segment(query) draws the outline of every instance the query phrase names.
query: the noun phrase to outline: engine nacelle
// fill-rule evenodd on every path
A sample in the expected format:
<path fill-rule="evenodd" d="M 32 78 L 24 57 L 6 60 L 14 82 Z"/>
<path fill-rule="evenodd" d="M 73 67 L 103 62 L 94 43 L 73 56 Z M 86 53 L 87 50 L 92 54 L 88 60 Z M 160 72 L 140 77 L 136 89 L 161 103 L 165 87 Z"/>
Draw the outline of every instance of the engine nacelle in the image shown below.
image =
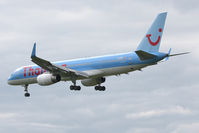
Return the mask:
<path fill-rule="evenodd" d="M 47 74 L 49 73 L 46 73 L 42 74 L 37 77 L 37 81 L 39 85 L 44 86 L 50 85 L 60 81 L 61 80 L 61 76 L 57 74 L 58 75 Z"/>
<path fill-rule="evenodd" d="M 105 82 L 105 78 L 101 77 L 100 78 L 86 79 L 82 80 L 81 83 L 85 86 L 94 86 L 98 84 L 104 83 Z"/>

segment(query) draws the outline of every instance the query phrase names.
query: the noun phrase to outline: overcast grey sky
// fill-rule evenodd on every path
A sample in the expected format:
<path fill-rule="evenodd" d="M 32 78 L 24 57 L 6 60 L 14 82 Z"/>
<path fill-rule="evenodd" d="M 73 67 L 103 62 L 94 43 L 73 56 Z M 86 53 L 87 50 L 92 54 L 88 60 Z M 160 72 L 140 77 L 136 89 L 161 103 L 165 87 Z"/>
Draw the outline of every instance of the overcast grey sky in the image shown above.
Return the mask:
<path fill-rule="evenodd" d="M 0 75 L 0 133 L 9 133 L 41 133 L 45 132 L 50 133 L 121 133 L 199 133 L 199 38 L 199 1 L 195 0 L 115 0 L 14 0 L 0 0 L 0 50 L 1 68 Z M 38 85 L 32 85 L 28 87 L 31 94 L 31 98 L 24 98 L 22 86 L 11 86 L 7 85 L 7 78 L 16 68 L 24 65 L 33 64 L 30 60 L 30 55 L 34 41 L 38 44 L 37 54 L 41 57 L 51 61 L 55 61 L 68 59 L 85 57 L 134 51 L 157 14 L 164 11 L 168 12 L 165 29 L 160 49 L 163 52 L 167 52 L 170 47 L 173 53 L 190 51 L 192 54 L 171 58 L 166 62 L 158 65 L 146 68 L 141 72 L 134 72 L 128 75 L 123 75 L 119 77 L 108 77 L 105 84 L 107 91 L 103 92 L 98 92 L 94 91 L 93 87 L 82 87 L 82 91 L 76 92 L 69 90 L 70 82 L 66 83 L 62 82 L 46 87 L 42 87 Z"/>

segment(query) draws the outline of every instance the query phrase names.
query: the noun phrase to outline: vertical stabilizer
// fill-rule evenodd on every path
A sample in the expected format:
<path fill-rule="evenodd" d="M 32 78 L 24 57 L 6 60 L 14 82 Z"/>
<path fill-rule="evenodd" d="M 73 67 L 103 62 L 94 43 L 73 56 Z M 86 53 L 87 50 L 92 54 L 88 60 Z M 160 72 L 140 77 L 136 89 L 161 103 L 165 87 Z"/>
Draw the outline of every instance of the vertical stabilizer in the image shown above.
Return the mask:
<path fill-rule="evenodd" d="M 142 40 L 137 49 L 137 51 L 140 50 L 148 52 L 155 52 L 159 51 L 159 48 L 163 32 L 166 18 L 167 14 L 167 12 L 162 13 L 158 14 L 158 15 L 153 23 Z"/>

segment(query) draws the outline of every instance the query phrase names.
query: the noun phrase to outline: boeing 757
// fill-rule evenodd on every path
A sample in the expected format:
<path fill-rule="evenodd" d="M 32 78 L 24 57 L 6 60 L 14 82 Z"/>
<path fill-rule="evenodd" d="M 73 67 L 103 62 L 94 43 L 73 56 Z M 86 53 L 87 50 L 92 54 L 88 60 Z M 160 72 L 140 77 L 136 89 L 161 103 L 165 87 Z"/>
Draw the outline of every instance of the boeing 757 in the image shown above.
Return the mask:
<path fill-rule="evenodd" d="M 41 58 L 36 55 L 36 44 L 35 42 L 32 50 L 31 59 L 36 65 L 23 66 L 15 70 L 8 79 L 8 84 L 13 85 L 22 85 L 25 89 L 25 97 L 29 97 L 31 95 L 28 91 L 28 85 L 36 83 L 42 86 L 52 85 L 53 84 L 62 81 L 72 81 L 72 85 L 70 86 L 70 90 L 81 90 L 81 88 L 76 82 L 77 80 L 81 80 L 82 85 L 87 86 L 94 86 L 95 90 L 101 91 L 105 91 L 105 86 L 100 85 L 105 82 L 105 79 L 109 76 L 124 74 L 134 71 L 138 70 L 139 71 L 143 68 L 148 66 L 155 65 L 159 62 L 163 60 L 168 60 L 169 57 L 179 55 L 186 54 L 189 52 L 174 54 L 170 54 L 171 48 L 168 53 L 159 52 L 160 43 L 161 41 L 167 14 L 166 12 L 158 14 L 158 15 L 145 35 L 137 48 L 135 52 L 131 51 L 127 53 L 123 53 L 117 54 L 100 56 L 87 58 L 84 58 L 69 60 L 55 62 L 51 62 L 47 60 Z"/>

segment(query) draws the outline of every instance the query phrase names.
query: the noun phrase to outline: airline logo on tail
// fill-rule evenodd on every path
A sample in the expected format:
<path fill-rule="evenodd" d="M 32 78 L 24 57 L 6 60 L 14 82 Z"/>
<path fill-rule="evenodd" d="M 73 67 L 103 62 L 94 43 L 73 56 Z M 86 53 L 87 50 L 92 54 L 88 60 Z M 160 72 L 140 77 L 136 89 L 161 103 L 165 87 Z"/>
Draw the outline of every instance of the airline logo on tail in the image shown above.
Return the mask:
<path fill-rule="evenodd" d="M 160 45 L 163 33 L 165 22 L 167 14 L 165 11 L 164 13 L 160 13 L 156 18 L 147 32 L 140 43 L 137 49 L 137 50 L 141 50 L 147 52 L 158 52 L 159 50 Z"/>
<path fill-rule="evenodd" d="M 157 41 L 153 42 L 152 43 L 150 36 L 151 38 L 151 34 L 147 34 L 146 37 L 147 37 L 149 42 L 152 46 L 156 46 L 160 41 L 161 37 L 159 35 Z M 162 32 L 162 30 L 163 29 L 159 28 L 159 32 Z"/>

